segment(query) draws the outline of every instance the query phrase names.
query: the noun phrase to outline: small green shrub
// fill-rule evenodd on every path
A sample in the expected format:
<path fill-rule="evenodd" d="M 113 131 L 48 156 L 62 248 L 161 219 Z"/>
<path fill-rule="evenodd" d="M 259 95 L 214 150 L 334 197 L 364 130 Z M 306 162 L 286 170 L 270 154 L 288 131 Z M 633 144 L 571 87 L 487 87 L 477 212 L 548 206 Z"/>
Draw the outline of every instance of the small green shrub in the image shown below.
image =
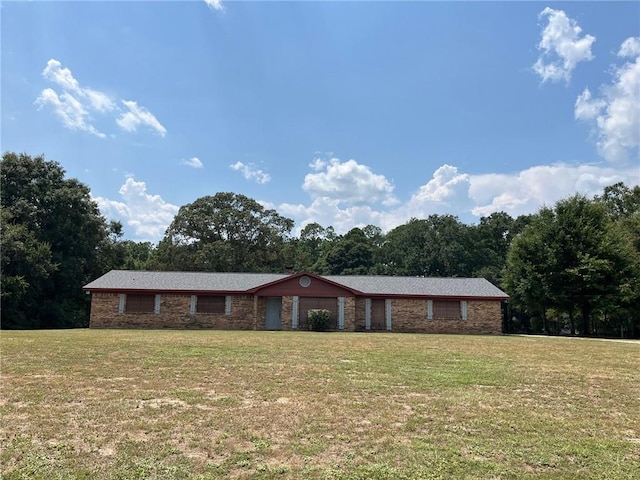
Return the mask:
<path fill-rule="evenodd" d="M 325 309 L 313 309 L 308 311 L 309 329 L 315 331 L 328 331 L 330 324 L 330 311 Z"/>

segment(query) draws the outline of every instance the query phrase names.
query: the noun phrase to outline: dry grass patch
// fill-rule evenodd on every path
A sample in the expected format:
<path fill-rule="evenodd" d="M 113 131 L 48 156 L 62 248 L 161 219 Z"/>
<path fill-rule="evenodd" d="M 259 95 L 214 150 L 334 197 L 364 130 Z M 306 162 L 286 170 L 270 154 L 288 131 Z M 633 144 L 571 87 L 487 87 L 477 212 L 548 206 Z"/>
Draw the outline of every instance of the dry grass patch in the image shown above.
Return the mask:
<path fill-rule="evenodd" d="M 640 344 L 588 340 L 537 338 L 383 334 L 179 331 L 73 330 L 69 331 L 4 331 L 0 338 L 2 350 L 2 449 L 0 456 L 4 478 L 92 478 L 103 479 L 254 478 L 380 479 L 447 478 L 635 478 L 640 466 Z"/>

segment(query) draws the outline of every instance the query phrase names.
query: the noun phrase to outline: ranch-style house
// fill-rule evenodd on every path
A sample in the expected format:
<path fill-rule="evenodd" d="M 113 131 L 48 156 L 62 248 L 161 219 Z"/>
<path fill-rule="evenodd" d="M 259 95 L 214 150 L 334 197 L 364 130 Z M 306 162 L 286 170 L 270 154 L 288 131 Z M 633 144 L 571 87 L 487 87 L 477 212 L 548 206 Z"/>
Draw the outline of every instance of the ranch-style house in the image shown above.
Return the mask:
<path fill-rule="evenodd" d="M 373 276 L 322 276 L 309 273 L 285 274 L 134 271 L 112 270 L 84 287 L 91 295 L 90 328 L 194 328 L 240 330 L 308 330 L 307 312 L 312 309 L 325 309 L 331 312 L 332 331 L 378 331 L 444 333 L 500 334 L 502 330 L 501 302 L 509 299 L 505 293 L 483 278 L 440 278 Z"/>

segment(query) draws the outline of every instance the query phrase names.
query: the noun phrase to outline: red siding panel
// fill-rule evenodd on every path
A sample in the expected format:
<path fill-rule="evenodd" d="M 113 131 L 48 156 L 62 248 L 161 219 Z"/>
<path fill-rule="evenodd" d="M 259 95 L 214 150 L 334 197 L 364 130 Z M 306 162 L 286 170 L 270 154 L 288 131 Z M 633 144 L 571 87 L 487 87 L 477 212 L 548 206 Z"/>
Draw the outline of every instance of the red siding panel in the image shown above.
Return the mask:
<path fill-rule="evenodd" d="M 283 296 L 328 297 L 341 297 L 353 296 L 353 293 L 349 290 L 325 281 L 316 277 L 306 277 L 310 279 L 310 285 L 304 288 L 300 283 L 300 277 L 294 277 L 267 286 L 256 291 L 256 294 L 260 296 Z"/>

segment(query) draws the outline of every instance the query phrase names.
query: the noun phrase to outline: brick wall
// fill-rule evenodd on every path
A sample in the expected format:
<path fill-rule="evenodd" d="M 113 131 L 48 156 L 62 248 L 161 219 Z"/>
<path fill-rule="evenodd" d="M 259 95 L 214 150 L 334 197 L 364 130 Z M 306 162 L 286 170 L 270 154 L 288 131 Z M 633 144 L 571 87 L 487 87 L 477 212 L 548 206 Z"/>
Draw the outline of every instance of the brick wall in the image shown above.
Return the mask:
<path fill-rule="evenodd" d="M 118 313 L 119 295 L 108 293 L 93 293 L 90 318 L 90 328 L 197 328 L 220 329 L 249 330 L 254 329 L 254 305 L 253 296 L 232 296 L 231 315 L 221 313 L 202 313 L 190 314 L 190 295 L 161 295 L 160 314 L 150 313 Z"/>
<path fill-rule="evenodd" d="M 468 320 L 443 320 L 439 319 L 427 320 L 427 313 L 426 300 L 414 299 L 392 299 L 392 330 L 399 332 L 440 333 L 485 334 L 500 334 L 502 330 L 502 321 L 500 301 L 467 301 Z"/>
<path fill-rule="evenodd" d="M 243 330 L 265 330 L 266 298 L 261 296 L 254 302 L 253 296 L 232 296 L 231 315 L 219 314 L 189 314 L 190 295 L 161 295 L 160 314 L 148 313 L 118 313 L 119 295 L 110 293 L 93 293 L 90 320 L 90 328 L 197 328 Z M 427 320 L 426 299 L 392 299 L 392 331 L 399 332 L 486 334 L 500 334 L 502 327 L 500 301 L 468 301 L 468 320 Z M 345 331 L 363 331 L 365 327 L 365 298 L 346 297 L 345 302 Z M 291 296 L 283 297 L 282 306 L 282 330 L 291 330 L 293 309 Z"/>
<path fill-rule="evenodd" d="M 365 305 L 365 298 L 359 297 L 355 299 L 355 304 L 354 331 L 365 331 L 366 324 Z"/>
<path fill-rule="evenodd" d="M 357 301 L 355 297 L 346 297 L 344 304 L 344 331 L 350 331 L 352 332 L 356 330 L 356 317 L 357 311 L 356 309 Z"/>
<path fill-rule="evenodd" d="M 292 330 L 293 310 L 293 296 L 283 296 L 282 299 L 281 327 L 282 330 Z"/>

